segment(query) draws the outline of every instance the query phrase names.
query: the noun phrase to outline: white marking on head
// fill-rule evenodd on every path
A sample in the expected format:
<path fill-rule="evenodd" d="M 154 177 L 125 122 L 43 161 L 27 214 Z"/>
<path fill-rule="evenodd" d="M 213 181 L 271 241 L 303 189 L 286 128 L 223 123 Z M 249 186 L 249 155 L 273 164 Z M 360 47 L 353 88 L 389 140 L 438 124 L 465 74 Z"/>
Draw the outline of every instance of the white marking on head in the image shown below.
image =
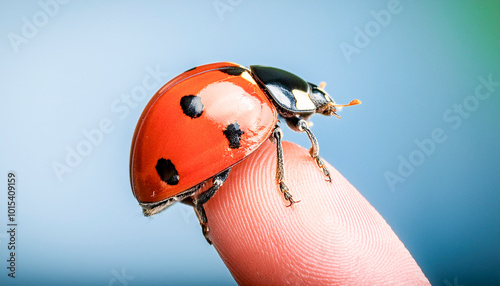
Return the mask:
<path fill-rule="evenodd" d="M 292 92 L 296 100 L 296 107 L 300 110 L 314 110 L 317 108 L 316 107 L 309 97 L 308 93 L 305 92 L 297 89 L 293 89 Z"/>

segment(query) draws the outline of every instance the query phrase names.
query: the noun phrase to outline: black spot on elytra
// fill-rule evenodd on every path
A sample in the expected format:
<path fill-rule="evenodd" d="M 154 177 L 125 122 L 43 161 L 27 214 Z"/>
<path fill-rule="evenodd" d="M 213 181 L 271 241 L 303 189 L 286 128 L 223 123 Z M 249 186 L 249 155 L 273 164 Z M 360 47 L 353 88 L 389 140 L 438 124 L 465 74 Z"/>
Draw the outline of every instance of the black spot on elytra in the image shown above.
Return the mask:
<path fill-rule="evenodd" d="M 186 115 L 192 118 L 196 118 L 201 116 L 203 112 L 204 107 L 199 96 L 192 95 L 188 95 L 181 98 L 180 104 L 183 111 Z"/>
<path fill-rule="evenodd" d="M 230 75 L 237 76 L 241 75 L 242 73 L 246 71 L 246 69 L 245 68 L 232 66 L 232 67 L 225 68 L 220 70 L 220 71 Z"/>
<path fill-rule="evenodd" d="M 184 72 L 188 72 L 193 70 L 197 68 L 195 67 L 192 68 L 187 70 Z"/>
<path fill-rule="evenodd" d="M 163 158 L 162 158 L 158 160 L 155 168 L 162 181 L 170 185 L 177 185 L 179 182 L 179 176 L 177 171 L 175 168 L 174 164 L 169 160 L 167 160 Z"/>
<path fill-rule="evenodd" d="M 229 142 L 229 147 L 233 149 L 238 148 L 240 147 L 240 143 L 241 135 L 244 134 L 244 131 L 240 130 L 240 128 L 239 124 L 235 122 L 236 123 L 233 123 L 229 124 L 223 132 L 224 136 L 225 135 Z"/>

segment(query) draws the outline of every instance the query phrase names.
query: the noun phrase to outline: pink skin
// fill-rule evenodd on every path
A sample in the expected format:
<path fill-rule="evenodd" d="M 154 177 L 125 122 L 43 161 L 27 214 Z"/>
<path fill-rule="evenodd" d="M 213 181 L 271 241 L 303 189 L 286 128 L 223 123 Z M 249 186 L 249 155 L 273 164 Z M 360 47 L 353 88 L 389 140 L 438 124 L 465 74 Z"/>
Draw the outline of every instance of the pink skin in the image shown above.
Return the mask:
<path fill-rule="evenodd" d="M 205 204 L 211 241 L 239 285 L 430 285 L 424 274 L 403 244 L 382 217 L 369 203 L 340 173 L 327 163 L 334 183 L 328 183 L 314 161 L 309 157 L 308 150 L 288 142 L 283 142 L 285 165 L 285 180 L 294 199 L 301 202 L 288 207 L 275 181 L 276 159 L 275 145 L 267 140 L 260 149 L 232 169 L 227 181 L 214 197 Z"/>

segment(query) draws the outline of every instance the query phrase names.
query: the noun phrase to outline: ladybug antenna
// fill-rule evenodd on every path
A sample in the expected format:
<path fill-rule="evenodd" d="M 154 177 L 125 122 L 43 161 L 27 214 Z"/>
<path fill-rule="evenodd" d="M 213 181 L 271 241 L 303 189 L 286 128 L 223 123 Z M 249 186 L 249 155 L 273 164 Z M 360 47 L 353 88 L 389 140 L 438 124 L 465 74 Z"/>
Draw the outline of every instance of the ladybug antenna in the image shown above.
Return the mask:
<path fill-rule="evenodd" d="M 334 109 L 331 113 L 331 115 L 333 115 L 340 119 L 341 118 L 336 112 L 337 110 L 341 110 L 344 107 L 356 105 L 361 104 L 361 101 L 357 99 L 354 99 L 348 104 L 341 105 L 341 104 L 330 103 L 330 104 Z"/>
<path fill-rule="evenodd" d="M 344 107 L 356 105 L 363 103 L 360 100 L 356 99 L 355 99 L 353 100 L 348 104 L 342 105 L 337 104 L 333 104 L 333 106 L 337 108 L 340 107 Z"/>

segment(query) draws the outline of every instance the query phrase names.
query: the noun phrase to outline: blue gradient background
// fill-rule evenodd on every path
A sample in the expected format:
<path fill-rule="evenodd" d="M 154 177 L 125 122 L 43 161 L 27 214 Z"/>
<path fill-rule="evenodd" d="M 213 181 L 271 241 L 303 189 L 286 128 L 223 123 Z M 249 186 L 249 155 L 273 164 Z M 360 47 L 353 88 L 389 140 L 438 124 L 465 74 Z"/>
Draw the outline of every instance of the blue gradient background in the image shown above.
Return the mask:
<path fill-rule="evenodd" d="M 500 279 L 500 131 L 500 86 L 456 129 L 442 118 L 444 113 L 474 94 L 479 75 L 500 82 L 500 9 L 496 1 L 437 2 L 433 1 L 400 1 L 402 10 L 348 62 L 340 47 L 343 42 L 353 45 L 357 27 L 363 30 L 373 18 L 370 12 L 386 9 L 388 1 L 355 2 L 335 1 L 230 1 L 235 6 L 219 15 L 213 3 L 229 3 L 222 1 L 72 1 L 64 5 L 16 52 L 9 39 L 9 32 L 22 36 L 23 16 L 30 21 L 43 11 L 38 1 L 1 1 L 0 7 L 0 173 L 2 194 L 0 198 L 0 285 L 235 285 L 234 281 L 213 247 L 206 244 L 192 210 L 185 205 L 176 205 L 152 219 L 144 218 L 130 190 L 128 172 L 129 148 L 136 122 L 149 97 L 169 79 L 193 66 L 220 61 L 233 61 L 244 65 L 261 64 L 285 68 L 312 82 L 326 81 L 328 90 L 338 102 L 346 103 L 355 97 L 361 99 L 364 104 L 343 110 L 343 120 L 315 115 L 313 129 L 319 138 L 322 156 L 339 170 L 385 218 L 409 250 L 433 285 L 500 285 Z M 6 173 L 13 169 L 18 175 L 18 226 L 17 279 L 8 279 L 6 270 L 7 242 Z M 429 138 L 434 128 L 442 128 L 447 136 L 414 172 L 392 190 L 383 175 L 388 171 L 397 174 L 399 156 L 407 158 L 417 147 L 413 141 Z M 107 118 L 115 127 L 71 173 L 65 173 L 59 181 L 52 167 L 53 162 L 64 163 L 68 146 L 74 149 L 84 138 L 83 131 L 98 128 L 100 121 Z M 149 67 L 155 69 L 157 65 L 164 76 L 146 96 L 125 112 L 119 98 L 141 85 Z M 310 145 L 305 135 L 286 130 L 285 138 L 306 147 Z M 116 279 L 123 270 L 130 280 Z"/>

